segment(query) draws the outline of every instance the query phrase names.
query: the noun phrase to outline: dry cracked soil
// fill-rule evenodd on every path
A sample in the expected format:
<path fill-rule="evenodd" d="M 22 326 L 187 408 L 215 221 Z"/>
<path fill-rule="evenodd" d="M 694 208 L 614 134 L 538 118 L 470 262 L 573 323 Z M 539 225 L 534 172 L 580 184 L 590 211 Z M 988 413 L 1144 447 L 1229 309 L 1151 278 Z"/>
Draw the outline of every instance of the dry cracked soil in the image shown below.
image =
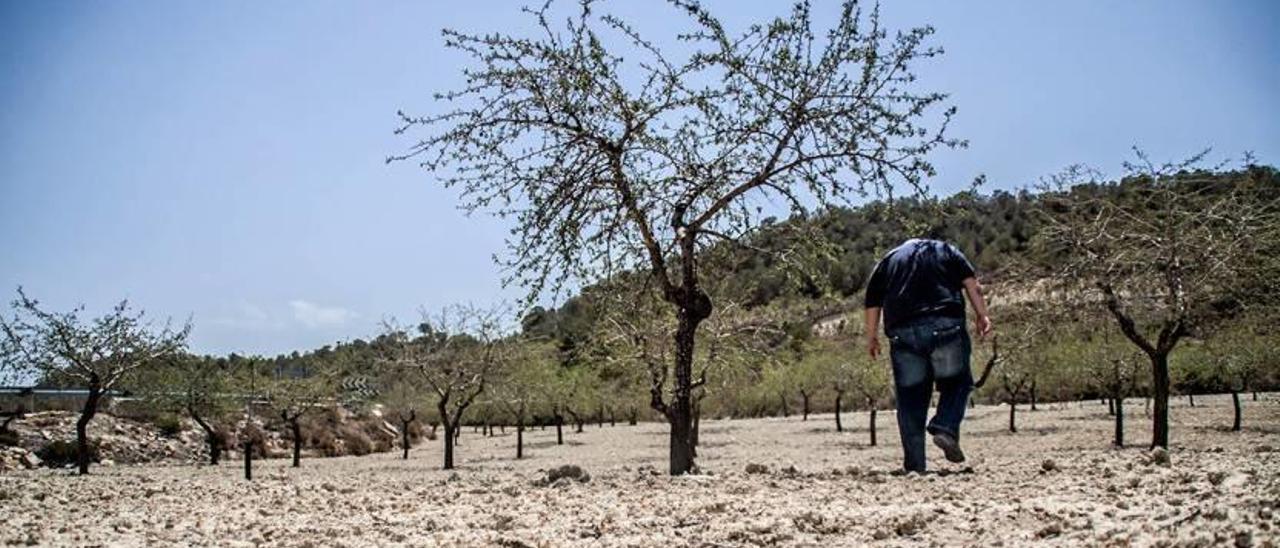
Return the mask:
<path fill-rule="evenodd" d="M 1042 404 L 1037 412 L 1019 411 L 1019 433 L 1007 432 L 1007 407 L 980 406 L 970 411 L 963 440 L 970 459 L 965 465 L 950 465 L 930 446 L 931 474 L 902 476 L 891 473 L 901 462 L 893 414 L 880 412 L 880 446 L 868 447 L 867 413 L 845 414 L 846 432 L 836 433 L 832 415 L 748 420 L 704 420 L 697 476 L 665 476 L 666 428 L 661 424 L 588 426 L 583 434 L 566 431 L 566 445 L 556 446 L 554 429 L 534 430 L 526 435 L 526 459 L 514 460 L 514 431 L 485 438 L 469 429 L 462 434 L 457 471 L 442 471 L 440 441 L 427 441 L 403 461 L 397 453 L 309 460 L 293 470 L 285 459 L 258 462 L 253 483 L 245 481 L 235 460 L 216 467 L 181 464 L 99 467 L 87 478 L 62 470 L 25 470 L 0 474 L 0 543 L 25 545 L 410 546 L 1030 546 L 1276 546 L 1280 539 L 1280 396 L 1265 393 L 1260 401 L 1246 401 L 1244 432 L 1228 432 L 1232 412 L 1228 396 L 1199 397 L 1193 409 L 1180 398 L 1172 410 L 1172 451 L 1160 456 L 1144 449 L 1149 425 L 1140 399 L 1129 402 L 1128 433 L 1136 448 L 1110 448 L 1112 421 L 1100 402 Z M 565 464 L 579 465 L 592 475 L 589 481 L 543 481 L 547 470 Z"/>

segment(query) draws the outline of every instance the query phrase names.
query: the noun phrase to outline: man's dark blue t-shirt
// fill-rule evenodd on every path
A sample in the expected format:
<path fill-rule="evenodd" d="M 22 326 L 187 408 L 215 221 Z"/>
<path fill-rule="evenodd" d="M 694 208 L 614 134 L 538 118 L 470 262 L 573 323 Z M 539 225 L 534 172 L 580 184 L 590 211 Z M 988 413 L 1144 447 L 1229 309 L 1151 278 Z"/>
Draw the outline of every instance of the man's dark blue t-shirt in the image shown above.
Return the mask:
<path fill-rule="evenodd" d="M 876 266 L 868 283 L 864 303 L 866 307 L 882 307 L 886 330 L 913 319 L 928 316 L 965 317 L 965 303 L 962 291 L 962 281 L 975 275 L 972 265 L 955 246 L 937 240 L 910 239 L 888 253 Z"/>

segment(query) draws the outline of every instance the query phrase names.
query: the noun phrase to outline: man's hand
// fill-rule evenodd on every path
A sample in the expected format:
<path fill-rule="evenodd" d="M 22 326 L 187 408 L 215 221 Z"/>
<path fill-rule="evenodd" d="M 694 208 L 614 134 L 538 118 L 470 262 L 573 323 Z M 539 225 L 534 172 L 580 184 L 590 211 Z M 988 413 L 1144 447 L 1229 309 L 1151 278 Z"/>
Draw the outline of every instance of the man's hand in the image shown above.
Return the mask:
<path fill-rule="evenodd" d="M 993 332 L 993 325 L 989 316 L 985 315 L 977 315 L 974 320 L 974 328 L 978 335 L 980 340 L 986 340 L 984 339 Z"/>
<path fill-rule="evenodd" d="M 868 349 L 869 354 L 872 359 L 878 359 L 880 352 L 880 347 L 878 337 L 872 334 L 868 339 L 867 343 Z"/>

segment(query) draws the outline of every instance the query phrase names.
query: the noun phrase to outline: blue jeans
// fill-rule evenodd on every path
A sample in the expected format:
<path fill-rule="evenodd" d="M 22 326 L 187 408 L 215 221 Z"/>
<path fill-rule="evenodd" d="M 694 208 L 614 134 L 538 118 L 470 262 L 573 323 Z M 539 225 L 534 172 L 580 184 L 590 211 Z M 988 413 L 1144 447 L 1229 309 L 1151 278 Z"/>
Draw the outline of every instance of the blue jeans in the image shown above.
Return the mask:
<path fill-rule="evenodd" d="M 960 428 L 973 382 L 970 366 L 971 342 L 963 319 L 946 317 L 922 317 L 885 331 L 892 347 L 890 353 L 894 376 L 898 425 L 904 452 L 904 468 L 908 471 L 925 472 L 925 433 L 947 433 L 959 439 Z M 926 417 L 935 382 L 940 393 L 937 411 L 926 427 Z"/>

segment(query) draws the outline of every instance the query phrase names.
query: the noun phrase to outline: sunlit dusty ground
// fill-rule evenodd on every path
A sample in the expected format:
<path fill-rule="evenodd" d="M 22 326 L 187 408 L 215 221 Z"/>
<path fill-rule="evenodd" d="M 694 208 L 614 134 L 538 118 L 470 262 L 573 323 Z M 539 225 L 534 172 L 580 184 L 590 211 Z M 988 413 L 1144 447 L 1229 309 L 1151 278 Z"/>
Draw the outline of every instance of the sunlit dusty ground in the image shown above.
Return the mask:
<path fill-rule="evenodd" d="M 964 440 L 973 470 L 944 466 L 937 451 L 931 451 L 931 467 L 953 473 L 901 477 L 887 474 L 900 463 L 893 414 L 880 413 L 880 447 L 868 448 L 865 413 L 846 415 L 847 432 L 835 433 L 831 415 L 801 418 L 704 422 L 700 464 L 709 475 L 675 478 L 664 475 L 666 442 L 664 425 L 588 427 L 584 434 L 567 433 L 567 445 L 556 447 L 553 429 L 529 433 L 526 460 L 514 461 L 514 433 L 484 439 L 468 430 L 463 434 L 457 473 L 440 471 L 440 442 L 428 442 L 404 462 L 391 455 L 305 460 L 301 469 L 289 469 L 284 459 L 259 463 L 254 483 L 244 482 L 237 462 L 215 467 L 163 466 L 98 468 L 88 479 L 46 470 L 0 475 L 0 542 L 51 545 L 285 545 L 289 546 L 448 545 L 556 546 L 940 545 L 1245 545 L 1266 546 L 1280 539 L 1280 400 L 1266 394 L 1260 402 L 1246 401 L 1245 432 L 1226 432 L 1232 414 L 1227 397 L 1201 397 L 1193 410 L 1182 397 L 1175 403 L 1171 465 L 1151 464 L 1144 448 L 1109 449 L 1111 420 L 1098 402 L 1042 405 L 1040 412 L 1019 412 L 1020 433 L 1006 433 L 1006 407 L 980 407 L 972 411 Z M 535 486 L 544 469 L 566 463 L 582 465 L 594 477 L 588 482 Z M 1148 427 L 1140 399 L 1129 404 L 1129 439 L 1145 445 Z M 748 462 L 768 465 L 768 474 L 745 474 Z"/>

